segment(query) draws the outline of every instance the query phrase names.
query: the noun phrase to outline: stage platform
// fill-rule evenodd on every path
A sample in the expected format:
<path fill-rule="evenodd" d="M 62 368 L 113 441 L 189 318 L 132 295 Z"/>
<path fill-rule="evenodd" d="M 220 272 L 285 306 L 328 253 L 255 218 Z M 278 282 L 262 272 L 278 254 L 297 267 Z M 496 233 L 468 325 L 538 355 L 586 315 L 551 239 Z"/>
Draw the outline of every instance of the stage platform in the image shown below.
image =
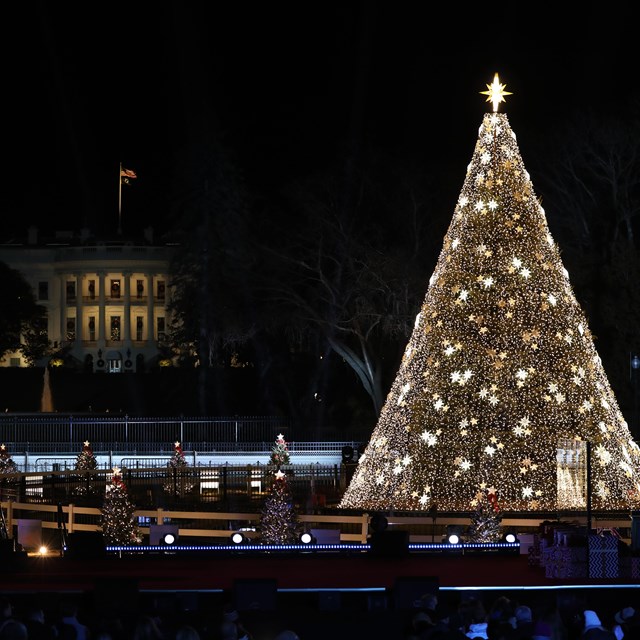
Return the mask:
<path fill-rule="evenodd" d="M 4 556 L 0 571 L 0 583 L 5 591 L 81 591 L 94 588 L 97 583 L 116 579 L 135 584 L 139 591 L 227 591 L 233 589 L 236 580 L 275 580 L 278 590 L 377 590 L 394 589 L 399 578 L 432 580 L 441 588 L 461 589 L 498 588 L 548 588 L 579 585 L 639 587 L 640 581 L 628 578 L 592 579 L 547 578 L 543 567 L 530 565 L 527 554 L 443 552 L 374 553 L 370 550 L 329 551 L 261 552 L 236 551 L 209 553 L 205 551 L 180 552 L 169 549 L 136 554 L 101 553 L 87 552 L 62 556 Z"/>

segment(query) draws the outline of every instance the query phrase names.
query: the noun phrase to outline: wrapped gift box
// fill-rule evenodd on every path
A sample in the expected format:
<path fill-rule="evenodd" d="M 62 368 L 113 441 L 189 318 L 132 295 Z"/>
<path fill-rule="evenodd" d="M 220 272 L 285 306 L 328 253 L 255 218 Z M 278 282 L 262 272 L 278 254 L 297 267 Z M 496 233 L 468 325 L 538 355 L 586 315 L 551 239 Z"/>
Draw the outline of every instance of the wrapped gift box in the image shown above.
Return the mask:
<path fill-rule="evenodd" d="M 616 578 L 620 577 L 619 549 L 619 541 L 615 536 L 607 535 L 601 536 L 591 534 L 588 538 L 588 548 L 589 578 Z"/>
<path fill-rule="evenodd" d="M 630 558 L 630 577 L 636 579 L 640 578 L 640 557 L 634 557 L 636 556 Z"/>

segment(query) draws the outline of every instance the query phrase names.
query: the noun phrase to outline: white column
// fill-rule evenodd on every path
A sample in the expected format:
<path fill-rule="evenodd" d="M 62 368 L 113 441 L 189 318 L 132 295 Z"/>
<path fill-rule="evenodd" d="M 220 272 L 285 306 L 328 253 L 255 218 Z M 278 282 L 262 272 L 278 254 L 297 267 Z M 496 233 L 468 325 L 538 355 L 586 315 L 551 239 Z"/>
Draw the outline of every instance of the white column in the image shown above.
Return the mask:
<path fill-rule="evenodd" d="M 123 272 L 124 286 L 124 290 L 123 333 L 122 338 L 124 342 L 124 346 L 131 346 L 131 333 L 130 329 L 131 313 L 131 289 L 130 285 L 131 279 L 131 272 Z"/>
<path fill-rule="evenodd" d="M 105 348 L 105 331 L 106 329 L 105 324 L 106 320 L 105 305 L 105 272 L 98 272 L 98 347 Z"/>
<path fill-rule="evenodd" d="M 66 342 L 66 322 L 67 318 L 66 295 L 66 276 L 62 274 L 59 278 L 60 282 L 60 345 Z"/>
<path fill-rule="evenodd" d="M 153 342 L 155 330 L 154 321 L 154 300 L 153 275 L 148 273 L 147 278 L 147 326 L 146 339 L 148 344 Z"/>
<path fill-rule="evenodd" d="M 75 274 L 76 290 L 76 334 L 75 339 L 76 345 L 81 346 L 83 337 L 83 310 L 82 287 L 82 276 L 79 274 Z"/>

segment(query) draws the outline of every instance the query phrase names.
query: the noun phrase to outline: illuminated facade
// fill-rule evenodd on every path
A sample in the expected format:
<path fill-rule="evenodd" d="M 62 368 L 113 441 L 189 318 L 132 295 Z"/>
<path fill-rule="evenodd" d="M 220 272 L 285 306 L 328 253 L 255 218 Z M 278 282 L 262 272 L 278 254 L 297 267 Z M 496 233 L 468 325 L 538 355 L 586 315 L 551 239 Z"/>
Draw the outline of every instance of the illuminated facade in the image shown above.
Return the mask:
<path fill-rule="evenodd" d="M 85 371 L 106 372 L 142 371 L 159 357 L 167 328 L 169 295 L 168 272 L 171 247 L 153 244 L 151 230 L 145 231 L 145 241 L 137 243 L 123 240 L 111 242 L 95 241 L 85 230 L 79 237 L 69 233 L 57 233 L 54 239 L 39 240 L 36 228 L 31 227 L 26 243 L 12 243 L 0 245 L 0 260 L 20 272 L 31 285 L 37 302 L 47 309 L 48 336 L 54 351 L 69 358 Z M 0 366 L 27 366 L 20 353 L 6 355 L 0 362 Z"/>

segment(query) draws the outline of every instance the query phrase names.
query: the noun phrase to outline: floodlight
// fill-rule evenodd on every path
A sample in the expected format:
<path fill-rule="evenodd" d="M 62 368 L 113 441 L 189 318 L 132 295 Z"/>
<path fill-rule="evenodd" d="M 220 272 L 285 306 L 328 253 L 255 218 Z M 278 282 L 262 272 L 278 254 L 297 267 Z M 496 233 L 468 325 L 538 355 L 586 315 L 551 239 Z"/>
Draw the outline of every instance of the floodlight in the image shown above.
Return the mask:
<path fill-rule="evenodd" d="M 177 539 L 175 535 L 170 532 L 165 534 L 162 540 L 164 545 L 170 545 L 168 546 L 175 544 Z"/>
<path fill-rule="evenodd" d="M 300 539 L 300 543 L 306 545 L 313 544 L 317 541 L 316 540 L 312 534 L 308 532 L 303 532 L 300 536 L 299 541 Z"/>
<path fill-rule="evenodd" d="M 462 540 L 463 532 L 463 527 L 460 525 L 447 525 L 446 538 L 447 542 L 451 545 L 456 545 L 461 544 Z"/>
<path fill-rule="evenodd" d="M 234 532 L 231 536 L 231 542 L 236 545 L 240 545 L 241 544 L 245 541 L 245 537 L 241 532 L 237 531 L 238 532 Z"/>

